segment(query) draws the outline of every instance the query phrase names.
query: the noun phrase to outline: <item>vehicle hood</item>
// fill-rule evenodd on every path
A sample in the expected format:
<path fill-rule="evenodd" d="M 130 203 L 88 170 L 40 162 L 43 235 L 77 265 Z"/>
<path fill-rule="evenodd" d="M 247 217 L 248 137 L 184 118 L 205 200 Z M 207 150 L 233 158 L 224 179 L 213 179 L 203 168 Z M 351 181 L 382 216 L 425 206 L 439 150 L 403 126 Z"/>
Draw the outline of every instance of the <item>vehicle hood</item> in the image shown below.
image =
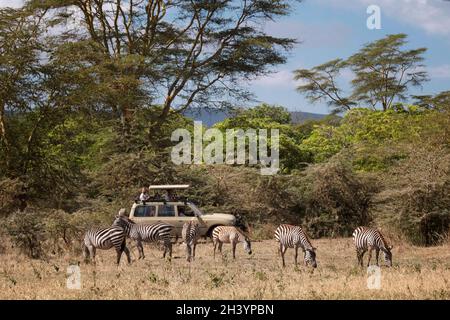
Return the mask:
<path fill-rule="evenodd" d="M 205 219 L 212 218 L 225 219 L 234 220 L 236 219 L 233 215 L 229 214 L 221 213 L 209 213 L 201 216 L 201 218 L 207 218 Z"/>

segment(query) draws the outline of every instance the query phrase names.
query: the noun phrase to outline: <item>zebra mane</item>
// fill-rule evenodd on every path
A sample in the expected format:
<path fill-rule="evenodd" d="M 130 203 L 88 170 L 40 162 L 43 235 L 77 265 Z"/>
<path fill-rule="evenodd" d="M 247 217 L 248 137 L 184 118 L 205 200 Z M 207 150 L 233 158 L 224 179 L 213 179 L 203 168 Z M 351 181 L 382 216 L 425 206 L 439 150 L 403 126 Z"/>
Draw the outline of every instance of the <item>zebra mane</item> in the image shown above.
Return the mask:
<path fill-rule="evenodd" d="M 238 232 L 242 234 L 246 239 L 251 240 L 251 238 L 249 232 L 246 232 L 244 231 L 240 228 L 236 227 L 236 228 L 238 231 Z"/>
<path fill-rule="evenodd" d="M 391 247 L 387 242 L 384 237 L 382 233 L 378 230 L 380 237 L 384 247 L 386 250 L 390 250 L 391 248 Z"/>
<path fill-rule="evenodd" d="M 116 221 L 118 219 L 125 222 L 132 224 L 136 224 L 136 223 L 127 217 L 122 215 L 117 215 L 116 217 Z"/>

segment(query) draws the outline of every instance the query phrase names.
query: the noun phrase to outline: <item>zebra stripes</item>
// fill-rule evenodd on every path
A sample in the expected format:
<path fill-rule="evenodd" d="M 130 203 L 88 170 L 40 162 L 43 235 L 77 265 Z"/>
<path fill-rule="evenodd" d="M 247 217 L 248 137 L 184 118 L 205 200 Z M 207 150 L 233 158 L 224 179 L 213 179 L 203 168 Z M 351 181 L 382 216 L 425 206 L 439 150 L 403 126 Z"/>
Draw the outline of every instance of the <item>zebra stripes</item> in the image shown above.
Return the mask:
<path fill-rule="evenodd" d="M 233 226 L 219 226 L 213 229 L 212 235 L 214 247 L 214 257 L 215 259 L 216 248 L 218 247 L 219 252 L 222 253 L 222 247 L 223 243 L 231 243 L 232 247 L 233 259 L 235 259 L 235 255 L 236 247 L 237 243 L 243 243 L 244 250 L 249 254 L 253 253 L 252 252 L 250 240 L 242 231 L 237 228 Z"/>
<path fill-rule="evenodd" d="M 378 267 L 379 254 L 380 250 L 383 251 L 385 260 L 387 266 L 392 267 L 392 255 L 391 250 L 393 246 L 388 245 L 380 231 L 374 228 L 364 227 L 357 227 L 353 233 L 353 237 L 356 249 L 358 263 L 363 267 L 363 256 L 367 250 L 369 254 L 367 265 L 369 267 L 372 254 L 372 250 L 375 249 L 376 255 L 376 264 Z"/>
<path fill-rule="evenodd" d="M 139 252 L 139 259 L 145 258 L 142 242 L 154 242 L 163 243 L 164 247 L 163 259 L 168 254 L 172 259 L 172 246 L 171 237 L 175 227 L 167 223 L 145 224 L 137 224 L 124 215 L 117 215 L 112 226 L 108 228 L 91 228 L 85 232 L 83 243 L 83 253 L 86 263 L 90 258 L 95 264 L 96 249 L 107 250 L 114 247 L 117 254 L 116 264 L 120 264 L 122 253 L 126 253 L 128 263 L 131 263 L 130 253 L 126 245 L 126 236 L 136 241 Z M 286 266 L 285 255 L 288 248 L 294 248 L 295 252 L 294 262 L 297 267 L 298 253 L 300 247 L 304 254 L 304 264 L 317 268 L 316 249 L 312 245 L 308 236 L 300 226 L 285 224 L 280 224 L 273 235 L 277 243 L 278 251 L 281 255 L 283 268 Z M 358 262 L 363 267 L 363 259 L 365 252 L 370 252 L 366 266 L 370 266 L 373 249 L 376 254 L 376 263 L 378 267 L 380 250 L 384 253 L 384 259 L 387 266 L 392 267 L 392 247 L 384 238 L 381 232 L 375 228 L 360 226 L 354 230 L 353 236 Z M 243 243 L 243 248 L 248 254 L 252 254 L 251 242 L 248 236 L 242 230 L 235 226 L 216 226 L 211 233 L 214 247 L 213 255 L 215 260 L 217 248 L 222 255 L 222 248 L 224 243 L 231 243 L 233 258 L 236 259 L 236 247 L 238 243 Z M 184 223 L 182 230 L 182 237 L 186 247 L 186 259 L 189 263 L 195 259 L 197 242 L 200 236 L 200 225 L 198 221 L 192 220 Z"/>
<path fill-rule="evenodd" d="M 117 226 L 121 227 L 125 230 L 125 234 L 136 242 L 139 252 L 139 259 L 145 258 L 144 253 L 142 242 L 163 242 L 164 248 L 163 258 L 165 259 L 167 252 L 170 260 L 172 256 L 172 251 L 171 234 L 174 226 L 165 223 L 147 224 L 136 224 L 125 216 L 118 215 L 113 223 L 113 226 Z"/>
<path fill-rule="evenodd" d="M 295 248 L 295 266 L 297 266 L 298 249 L 299 247 L 303 250 L 304 254 L 304 259 L 305 265 L 310 265 L 315 268 L 317 267 L 315 248 L 312 245 L 306 233 L 302 229 L 301 227 L 292 225 L 282 224 L 276 229 L 275 234 L 275 240 L 279 243 L 278 252 L 281 253 L 283 267 L 285 267 L 285 253 L 288 248 Z"/>
<path fill-rule="evenodd" d="M 128 263 L 131 262 L 129 250 L 126 246 L 126 236 L 123 228 L 116 226 L 106 228 L 93 228 L 88 230 L 85 234 L 83 244 L 83 252 L 86 263 L 89 255 L 91 260 L 95 263 L 95 259 L 96 249 L 108 250 L 113 247 L 116 249 L 117 255 L 117 265 L 119 265 L 122 253 L 125 252 L 127 256 Z"/>
<path fill-rule="evenodd" d="M 186 222 L 183 226 L 182 233 L 182 237 L 184 242 L 186 246 L 186 258 L 188 262 L 190 262 L 195 259 L 195 253 L 198 237 L 199 239 L 199 224 L 195 221 L 188 221 L 190 222 Z"/>

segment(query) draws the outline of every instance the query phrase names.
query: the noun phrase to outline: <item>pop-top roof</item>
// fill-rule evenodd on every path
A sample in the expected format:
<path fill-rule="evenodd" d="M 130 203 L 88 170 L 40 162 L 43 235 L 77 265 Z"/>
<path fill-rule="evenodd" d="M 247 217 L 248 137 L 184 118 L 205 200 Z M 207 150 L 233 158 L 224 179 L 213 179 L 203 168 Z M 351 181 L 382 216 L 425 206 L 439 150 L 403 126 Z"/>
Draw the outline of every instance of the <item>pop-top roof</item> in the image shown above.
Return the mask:
<path fill-rule="evenodd" d="M 186 189 L 190 187 L 190 185 L 186 184 L 182 185 L 154 185 L 149 186 L 149 190 L 163 190 L 180 189 Z"/>

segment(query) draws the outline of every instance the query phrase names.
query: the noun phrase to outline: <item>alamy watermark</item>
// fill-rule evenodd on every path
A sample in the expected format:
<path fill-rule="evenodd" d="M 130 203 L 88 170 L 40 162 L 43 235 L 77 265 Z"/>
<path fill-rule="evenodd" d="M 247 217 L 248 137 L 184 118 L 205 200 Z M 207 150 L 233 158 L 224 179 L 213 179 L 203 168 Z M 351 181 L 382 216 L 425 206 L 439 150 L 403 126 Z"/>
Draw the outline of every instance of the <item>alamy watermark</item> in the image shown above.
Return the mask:
<path fill-rule="evenodd" d="M 81 290 L 81 271 L 79 266 L 77 265 L 69 265 L 67 268 L 67 274 L 68 276 L 66 280 L 66 285 L 67 289 L 74 290 Z"/>
<path fill-rule="evenodd" d="M 367 267 L 367 276 L 368 274 L 367 283 L 367 288 L 371 290 L 380 290 L 381 288 L 381 268 L 378 266 L 374 265 Z"/>
<path fill-rule="evenodd" d="M 178 165 L 185 164 L 235 164 L 260 165 L 262 175 L 275 175 L 279 170 L 279 129 L 270 129 L 270 135 L 267 129 L 227 129 L 224 135 L 219 129 L 210 128 L 205 131 L 201 121 L 194 121 L 194 137 L 188 129 L 181 128 L 177 129 L 171 134 L 171 142 L 179 142 L 172 148 L 171 155 L 171 159 L 173 163 Z"/>
<path fill-rule="evenodd" d="M 381 28 L 381 10 L 380 6 L 376 5 L 372 5 L 368 6 L 366 13 L 370 15 L 368 16 L 366 24 L 368 29 L 371 30 L 380 30 Z"/>

